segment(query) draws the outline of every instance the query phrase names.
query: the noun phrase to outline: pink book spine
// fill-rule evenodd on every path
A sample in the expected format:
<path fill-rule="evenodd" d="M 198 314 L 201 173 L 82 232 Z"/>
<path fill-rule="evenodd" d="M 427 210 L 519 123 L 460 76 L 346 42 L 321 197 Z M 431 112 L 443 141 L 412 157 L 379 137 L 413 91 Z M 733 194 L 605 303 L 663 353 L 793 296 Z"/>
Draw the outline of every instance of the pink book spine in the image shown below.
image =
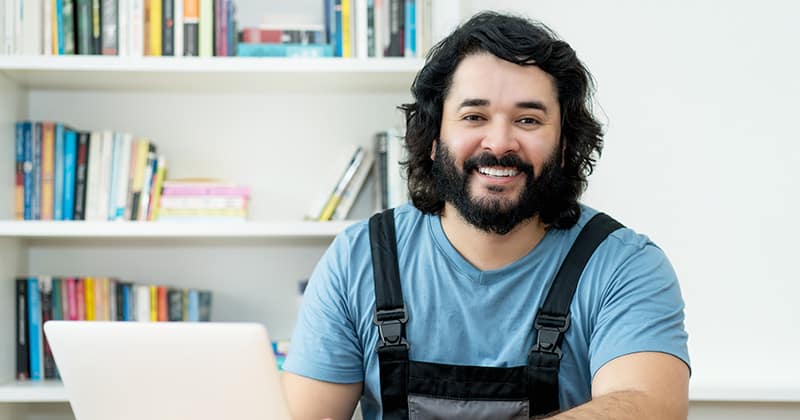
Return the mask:
<path fill-rule="evenodd" d="M 71 320 L 78 320 L 78 313 L 77 300 L 75 286 L 76 280 L 73 278 L 68 278 L 65 280 L 66 284 L 66 294 L 68 301 L 68 313 L 66 319 Z"/>
<path fill-rule="evenodd" d="M 76 279 L 76 290 L 77 312 L 78 320 L 86 320 L 85 301 L 85 285 L 84 281 L 81 277 L 80 279 Z"/>

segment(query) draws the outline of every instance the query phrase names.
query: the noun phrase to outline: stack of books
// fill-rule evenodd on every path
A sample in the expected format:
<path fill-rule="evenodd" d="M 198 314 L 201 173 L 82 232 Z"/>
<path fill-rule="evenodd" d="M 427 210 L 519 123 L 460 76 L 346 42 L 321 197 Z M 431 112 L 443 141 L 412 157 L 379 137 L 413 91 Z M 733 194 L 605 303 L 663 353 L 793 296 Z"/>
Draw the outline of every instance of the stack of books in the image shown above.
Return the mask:
<path fill-rule="evenodd" d="M 134 283 L 107 277 L 59 277 L 41 275 L 17 279 L 15 296 L 16 316 L 16 377 L 20 380 L 30 379 L 35 380 L 58 378 L 58 373 L 46 338 L 43 334 L 43 326 L 46 321 L 53 320 L 94 321 L 137 321 L 142 322 L 165 321 L 210 321 L 211 305 L 211 292 L 207 290 L 177 288 L 160 285 Z"/>
<path fill-rule="evenodd" d="M 305 216 L 306 220 L 326 221 L 335 220 L 345 220 L 348 216 L 373 167 L 374 155 L 370 149 L 360 146 L 354 146 L 346 163 L 341 166 L 342 171 L 331 189 L 326 191 L 313 203 L 311 208 Z"/>
<path fill-rule="evenodd" d="M 246 222 L 251 188 L 221 181 L 206 179 L 184 179 L 182 180 L 166 180 L 163 184 L 158 211 L 155 219 L 159 221 L 182 222 Z"/>

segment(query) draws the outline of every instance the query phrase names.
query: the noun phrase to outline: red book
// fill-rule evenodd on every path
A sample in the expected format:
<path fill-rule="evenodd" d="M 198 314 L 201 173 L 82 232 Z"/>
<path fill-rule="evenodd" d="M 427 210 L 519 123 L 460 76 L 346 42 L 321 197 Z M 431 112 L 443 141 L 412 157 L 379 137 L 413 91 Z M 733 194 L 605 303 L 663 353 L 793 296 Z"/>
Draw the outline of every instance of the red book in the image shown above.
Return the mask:
<path fill-rule="evenodd" d="M 168 321 L 168 313 L 167 292 L 167 288 L 164 286 L 157 286 L 157 320 L 163 322 Z"/>
<path fill-rule="evenodd" d="M 78 278 L 80 279 L 76 279 L 75 285 L 76 295 L 77 320 L 86 320 L 85 295 L 85 283 L 83 278 Z"/>
<path fill-rule="evenodd" d="M 68 278 L 64 280 L 64 284 L 66 293 L 68 313 L 66 319 L 71 320 L 78 320 L 78 308 L 76 288 L 76 278 Z"/>

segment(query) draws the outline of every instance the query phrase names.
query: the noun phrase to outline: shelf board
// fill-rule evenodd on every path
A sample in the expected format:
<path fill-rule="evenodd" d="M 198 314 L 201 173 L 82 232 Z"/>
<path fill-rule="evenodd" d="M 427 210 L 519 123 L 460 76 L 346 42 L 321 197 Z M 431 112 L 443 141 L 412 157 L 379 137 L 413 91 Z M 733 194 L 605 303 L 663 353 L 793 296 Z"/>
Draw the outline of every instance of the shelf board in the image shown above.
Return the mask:
<path fill-rule="evenodd" d="M 0 384 L 0 403 L 50 402 L 69 402 L 65 390 L 61 381 L 55 380 L 46 380 L 44 381 L 17 381 Z"/>
<path fill-rule="evenodd" d="M 50 221 L 0 221 L 0 237 L 25 238 L 254 238 L 332 238 L 355 221 L 308 222 L 302 221 L 270 222 L 214 223 L 122 222 L 51 221 Z"/>
<path fill-rule="evenodd" d="M 783 388 L 779 389 L 769 389 L 719 388 L 719 389 L 690 386 L 690 401 L 697 402 L 767 402 L 788 403 L 800 402 L 800 388 L 790 389 Z M 46 381 L 17 381 L 0 384 L 0 403 L 52 402 L 69 402 L 61 382 L 56 380 L 48 380 Z"/>
<path fill-rule="evenodd" d="M 389 58 L 375 59 L 309 58 L 199 57 L 137 57 L 97 56 L 37 56 L 14 55 L 0 57 L 0 73 L 27 89 L 50 89 L 136 91 L 231 92 L 343 92 L 408 91 L 416 73 L 422 67 L 423 59 Z"/>

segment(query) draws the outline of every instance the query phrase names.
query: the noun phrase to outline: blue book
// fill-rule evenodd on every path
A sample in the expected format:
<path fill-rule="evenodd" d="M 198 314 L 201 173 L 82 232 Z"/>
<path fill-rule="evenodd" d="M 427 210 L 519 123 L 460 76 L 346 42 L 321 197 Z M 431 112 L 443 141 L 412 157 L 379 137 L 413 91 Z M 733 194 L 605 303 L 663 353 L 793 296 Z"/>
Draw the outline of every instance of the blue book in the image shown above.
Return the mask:
<path fill-rule="evenodd" d="M 28 280 L 27 290 L 28 310 L 28 329 L 29 348 L 30 378 L 33 380 L 42 380 L 44 377 L 43 369 L 42 320 L 42 311 L 40 297 L 39 279 L 31 276 Z"/>
<path fill-rule="evenodd" d="M 188 294 L 188 306 L 187 321 L 198 322 L 200 318 L 199 313 L 199 294 L 198 290 L 189 289 Z"/>
<path fill-rule="evenodd" d="M 62 212 L 63 220 L 73 220 L 74 212 L 75 188 L 77 149 L 77 132 L 70 129 L 64 129 L 64 154 L 63 177 L 64 188 L 63 197 L 63 205 Z"/>
<path fill-rule="evenodd" d="M 334 23 L 332 32 L 332 36 L 334 40 L 335 49 L 334 55 L 337 57 L 343 57 L 342 34 L 342 6 L 341 4 L 342 0 L 334 0 Z"/>
<path fill-rule="evenodd" d="M 416 57 L 416 0 L 405 0 L 405 31 L 404 33 L 405 57 Z"/>
<path fill-rule="evenodd" d="M 122 284 L 121 290 L 122 292 L 122 305 L 123 321 L 133 321 L 133 312 L 132 297 L 131 290 L 132 288 L 130 284 Z"/>
<path fill-rule="evenodd" d="M 33 198 L 33 153 L 32 144 L 33 126 L 31 122 L 22 122 L 23 140 L 23 176 L 24 220 L 33 220 L 32 204 Z"/>
<path fill-rule="evenodd" d="M 42 136 L 43 130 L 41 122 L 36 122 L 33 126 L 32 144 L 33 154 L 33 196 L 32 205 L 33 211 L 32 216 L 33 220 L 41 220 L 41 192 L 42 170 L 42 158 L 41 154 L 42 148 Z"/>
<path fill-rule="evenodd" d="M 307 58 L 328 57 L 334 56 L 334 47 L 326 44 L 284 44 L 262 43 L 239 43 L 237 46 L 237 56 L 260 57 L 303 57 Z"/>
<path fill-rule="evenodd" d="M 53 220 L 63 220 L 64 183 L 64 179 L 63 175 L 64 169 L 64 129 L 63 124 L 57 123 L 54 126 L 54 146 L 55 150 L 54 157 L 54 164 L 53 183 L 54 187 Z"/>
<path fill-rule="evenodd" d="M 58 39 L 52 41 L 57 42 L 58 55 L 64 55 L 65 39 L 65 35 L 63 21 L 64 21 L 63 14 L 63 0 L 55 0 L 55 5 L 56 9 L 54 12 L 56 13 L 57 37 Z"/>

